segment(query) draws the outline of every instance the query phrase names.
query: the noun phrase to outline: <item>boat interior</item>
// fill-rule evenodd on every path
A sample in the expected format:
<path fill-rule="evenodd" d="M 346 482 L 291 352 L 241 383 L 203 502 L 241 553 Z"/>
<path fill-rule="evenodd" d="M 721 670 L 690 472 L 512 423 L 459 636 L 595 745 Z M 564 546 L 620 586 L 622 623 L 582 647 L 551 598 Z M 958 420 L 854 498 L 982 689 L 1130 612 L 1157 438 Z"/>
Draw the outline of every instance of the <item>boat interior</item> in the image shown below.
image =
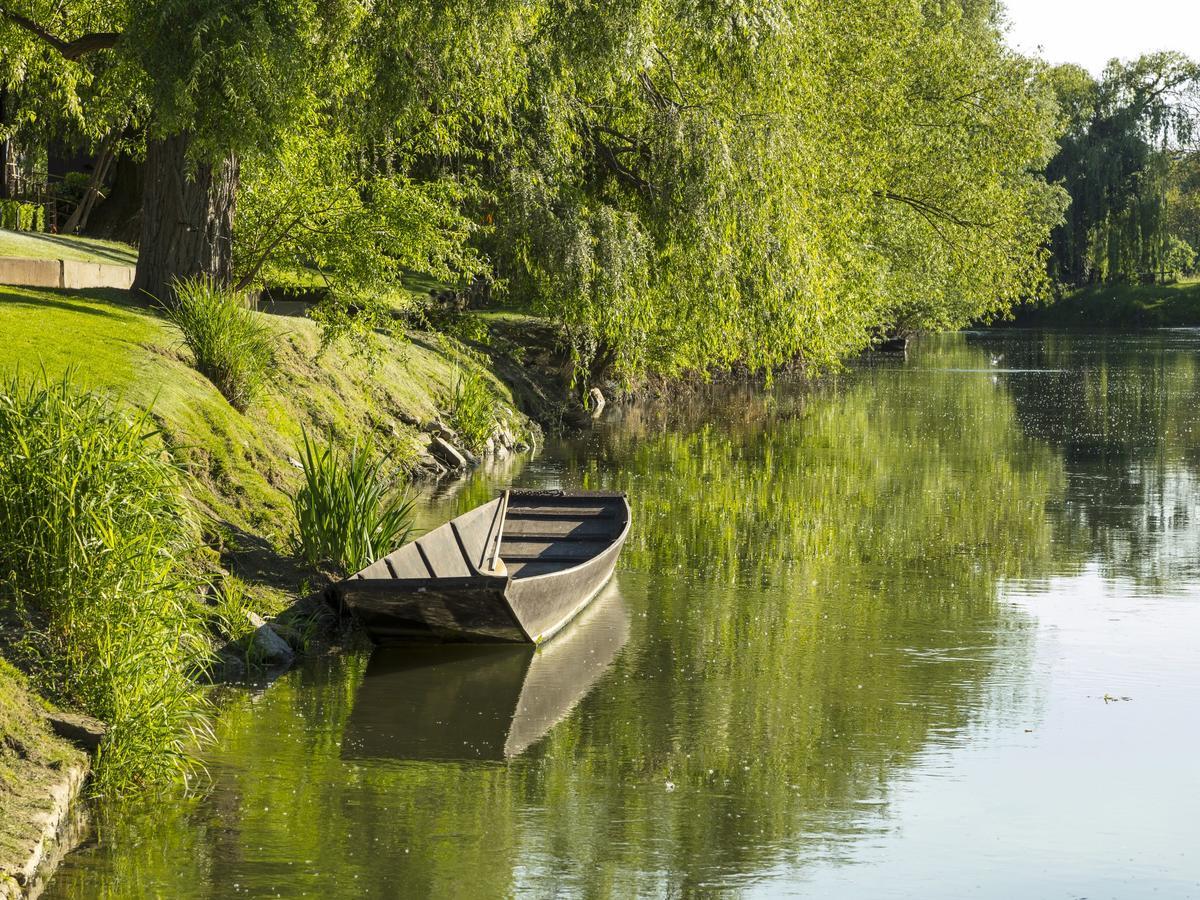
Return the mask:
<path fill-rule="evenodd" d="M 527 578 L 571 568 L 603 552 L 623 532 L 627 507 L 618 496 L 545 496 L 536 494 L 514 493 L 509 496 L 499 547 L 499 557 L 513 579 Z"/>
<path fill-rule="evenodd" d="M 523 579 L 570 569 L 602 553 L 623 533 L 628 509 L 621 494 L 572 494 L 556 491 L 513 491 L 458 517 L 375 562 L 352 577 L 359 580 L 493 577 Z"/>

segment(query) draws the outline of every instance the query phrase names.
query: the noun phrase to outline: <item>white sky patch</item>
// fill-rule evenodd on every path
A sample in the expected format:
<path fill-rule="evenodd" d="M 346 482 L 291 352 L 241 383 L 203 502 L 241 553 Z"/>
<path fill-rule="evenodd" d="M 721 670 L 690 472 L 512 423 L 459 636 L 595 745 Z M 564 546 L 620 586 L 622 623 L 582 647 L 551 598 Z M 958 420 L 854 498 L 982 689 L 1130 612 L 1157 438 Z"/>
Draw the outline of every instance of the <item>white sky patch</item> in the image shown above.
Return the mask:
<path fill-rule="evenodd" d="M 1193 0 L 1006 0 L 1010 23 L 1009 44 L 1022 52 L 1039 55 L 1055 64 L 1071 62 L 1081 65 L 1098 76 L 1111 58 L 1133 59 L 1145 53 L 1163 50 L 1175 50 L 1200 60 L 1200 2 Z"/>

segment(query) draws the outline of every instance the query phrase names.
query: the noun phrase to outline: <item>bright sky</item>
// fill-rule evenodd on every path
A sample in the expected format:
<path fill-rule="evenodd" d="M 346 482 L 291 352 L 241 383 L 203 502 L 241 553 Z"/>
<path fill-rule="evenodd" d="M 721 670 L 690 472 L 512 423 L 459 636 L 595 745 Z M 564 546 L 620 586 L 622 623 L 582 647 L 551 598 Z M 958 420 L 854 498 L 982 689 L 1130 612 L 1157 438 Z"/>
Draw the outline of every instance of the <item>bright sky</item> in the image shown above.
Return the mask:
<path fill-rule="evenodd" d="M 1075 62 L 1098 75 L 1111 57 L 1129 59 L 1158 50 L 1176 50 L 1200 60 L 1200 0 L 1005 0 L 1012 26 L 1009 37 L 1010 45 L 1031 55 L 1041 49 L 1040 55 L 1052 63 Z"/>

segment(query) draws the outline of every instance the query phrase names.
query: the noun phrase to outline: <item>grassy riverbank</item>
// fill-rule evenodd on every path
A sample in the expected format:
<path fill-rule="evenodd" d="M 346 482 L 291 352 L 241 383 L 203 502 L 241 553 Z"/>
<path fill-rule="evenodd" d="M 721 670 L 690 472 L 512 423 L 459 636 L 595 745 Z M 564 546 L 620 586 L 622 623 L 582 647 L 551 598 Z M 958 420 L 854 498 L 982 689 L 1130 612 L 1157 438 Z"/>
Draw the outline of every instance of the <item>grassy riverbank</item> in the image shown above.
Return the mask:
<path fill-rule="evenodd" d="M 147 587 L 187 619 L 186 630 L 211 644 L 248 647 L 251 612 L 270 619 L 319 586 L 324 576 L 298 559 L 292 541 L 292 495 L 302 479 L 299 445 L 304 432 L 343 446 L 369 436 L 390 463 L 415 478 L 436 475 L 438 467 L 429 453 L 431 423 L 467 421 L 462 404 L 472 402 L 471 417 L 489 427 L 498 420 L 522 441 L 533 443 L 539 428 L 521 409 L 535 410 L 541 418 L 559 408 L 550 331 L 530 317 L 499 313 L 467 316 L 446 326 L 470 339 L 429 331 L 379 335 L 379 352 L 373 359 L 339 345 L 322 352 L 318 327 L 306 318 L 253 314 L 269 333 L 274 361 L 266 386 L 245 412 L 237 410 L 197 368 L 179 332 L 155 309 L 119 291 L 61 291 L 0 287 L 0 383 L 16 398 L 9 414 L 45 418 L 45 405 L 22 394 L 20 385 L 52 386 L 68 378 L 71 393 L 93 392 L 118 409 L 149 412 L 150 451 L 178 467 L 181 503 L 197 527 L 195 545 L 179 563 L 185 580 Z M 92 658 L 90 639 L 72 644 L 69 611 L 62 604 L 73 595 L 51 548 L 35 550 L 56 590 L 26 597 L 33 571 L 0 576 L 0 640 L 0 810 L 0 847 L 19 857 L 25 834 L 36 826 L 38 798 L 46 795 L 46 780 L 79 754 L 50 735 L 36 713 L 40 700 L 3 658 L 22 664 L 49 696 L 84 696 L 74 664 Z M 0 473 L 14 484 L 51 476 L 36 460 L 58 456 L 40 444 L 25 447 L 15 436 L 27 430 L 15 419 L 13 452 L 0 459 Z M 33 665 L 25 635 L 29 610 L 54 633 L 56 615 L 63 652 L 48 637 Z M 312 636 L 295 616 L 279 630 L 298 649 Z M 103 697 L 137 705 L 118 679 L 107 683 Z M 90 462 L 61 465 L 65 478 L 74 470 L 96 477 Z M 122 588 L 117 580 L 102 587 L 119 602 Z M 64 521 L 83 521 L 60 503 Z M 89 589 L 89 620 L 100 591 Z M 28 496 L 46 496 L 45 486 L 33 485 Z M 197 594 L 185 584 L 214 584 Z M 145 615 L 129 615 L 131 627 Z M 63 531 L 47 518 L 47 529 Z"/>
<path fill-rule="evenodd" d="M 381 336 L 382 352 L 375 363 L 337 346 L 321 355 L 318 328 L 306 318 L 260 315 L 273 333 L 276 365 L 264 394 L 246 413 L 238 412 L 194 366 L 178 332 L 157 312 L 121 291 L 70 292 L 0 287 L 0 376 L 44 374 L 53 381 L 71 369 L 74 382 L 82 388 L 98 390 L 137 407 L 151 409 L 166 444 L 191 477 L 190 486 L 196 506 L 231 532 L 255 536 L 281 551 L 288 537 L 289 495 L 299 478 L 295 462 L 302 429 L 347 440 L 369 432 L 405 469 L 419 468 L 428 438 L 420 428 L 435 418 L 449 416 L 456 380 L 462 370 L 475 372 L 486 382 L 497 416 L 507 419 L 524 434 L 530 422 L 516 411 L 524 384 L 511 385 L 496 374 L 510 371 L 498 352 L 473 353 L 464 343 L 432 333 L 412 334 L 410 338 Z"/>
<path fill-rule="evenodd" d="M 1108 284 L 1091 286 L 1071 291 L 1054 303 L 1043 306 L 1021 308 L 1015 318 L 1019 325 L 1062 327 L 1080 326 L 1095 327 L 1171 327 L 1200 326 L 1200 279 L 1191 279 L 1163 285 Z"/>

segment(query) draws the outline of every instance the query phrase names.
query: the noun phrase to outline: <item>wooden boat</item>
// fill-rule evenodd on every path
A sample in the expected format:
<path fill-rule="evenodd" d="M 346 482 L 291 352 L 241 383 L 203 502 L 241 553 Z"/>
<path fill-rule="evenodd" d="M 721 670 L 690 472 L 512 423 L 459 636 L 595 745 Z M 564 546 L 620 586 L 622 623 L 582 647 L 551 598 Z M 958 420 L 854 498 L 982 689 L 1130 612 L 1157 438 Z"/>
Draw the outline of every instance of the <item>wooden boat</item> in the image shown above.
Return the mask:
<path fill-rule="evenodd" d="M 341 755 L 346 760 L 394 759 L 409 760 L 508 760 L 523 753 L 564 720 L 614 663 L 629 637 L 630 617 L 614 580 L 559 638 L 540 647 L 527 644 L 446 644 L 378 649 L 372 654 L 343 736 Z"/>
<path fill-rule="evenodd" d="M 630 509 L 624 493 L 545 491 L 507 491 L 498 498 L 456 518 L 331 587 L 332 600 L 354 614 L 378 645 L 427 640 L 540 643 L 550 638 L 586 606 L 610 578 L 630 527 Z"/>

